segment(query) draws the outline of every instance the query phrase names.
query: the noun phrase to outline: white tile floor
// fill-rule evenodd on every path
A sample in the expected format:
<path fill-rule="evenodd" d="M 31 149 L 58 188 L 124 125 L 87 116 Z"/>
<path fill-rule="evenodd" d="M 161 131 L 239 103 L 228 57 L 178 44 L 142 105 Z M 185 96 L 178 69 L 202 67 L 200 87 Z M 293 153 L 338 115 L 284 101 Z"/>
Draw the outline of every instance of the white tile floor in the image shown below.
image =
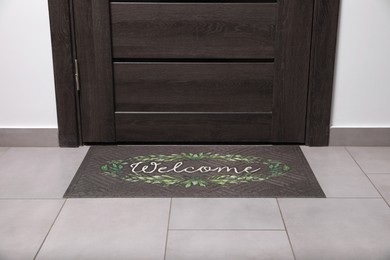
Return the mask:
<path fill-rule="evenodd" d="M 315 148 L 303 147 L 304 152 L 327 197 L 326 199 L 274 199 L 270 198 L 248 199 L 147 199 L 61 199 L 87 150 L 84 146 L 78 149 L 62 148 L 0 148 L 0 259 L 48 259 L 52 260 L 93 259 L 202 259 L 333 259 L 350 260 L 361 259 L 390 259 L 390 206 L 390 159 L 390 148 L 360 147 L 333 147 Z"/>

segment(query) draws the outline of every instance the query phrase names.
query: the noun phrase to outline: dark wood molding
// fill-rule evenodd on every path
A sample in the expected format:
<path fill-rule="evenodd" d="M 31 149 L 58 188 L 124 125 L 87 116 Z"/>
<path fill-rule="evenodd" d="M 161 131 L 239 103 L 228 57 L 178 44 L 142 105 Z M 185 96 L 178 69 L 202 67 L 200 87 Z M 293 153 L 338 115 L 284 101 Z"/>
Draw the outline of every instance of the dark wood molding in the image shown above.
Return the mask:
<path fill-rule="evenodd" d="M 85 142 L 98 142 L 100 143 L 115 142 L 114 94 L 113 85 L 111 45 L 110 16 L 110 2 L 107 0 L 73 0 L 74 22 L 76 43 L 77 47 L 77 58 L 80 70 L 79 72 L 80 82 L 80 107 L 82 140 Z"/>
<path fill-rule="evenodd" d="M 330 121 L 334 70 L 338 25 L 339 10 L 340 0 L 315 0 L 313 18 L 312 43 L 311 51 L 309 83 L 308 104 L 306 124 L 306 145 L 315 146 L 327 146 L 329 142 Z"/>
<path fill-rule="evenodd" d="M 294 1 L 288 0 L 279 0 L 279 10 L 276 37 L 276 47 L 273 104 L 273 119 L 272 136 L 274 142 L 283 143 L 304 143 L 305 139 L 305 126 L 307 102 L 307 83 L 309 74 L 310 58 L 311 32 L 311 25 L 313 14 L 313 0 L 298 0 Z"/>
<path fill-rule="evenodd" d="M 58 129 L 59 145 L 62 147 L 76 147 L 80 145 L 79 138 L 77 102 L 77 96 L 74 78 L 73 46 L 72 42 L 72 38 L 70 4 L 68 0 L 48 0 L 53 56 L 53 61 L 55 85 L 57 109 Z"/>

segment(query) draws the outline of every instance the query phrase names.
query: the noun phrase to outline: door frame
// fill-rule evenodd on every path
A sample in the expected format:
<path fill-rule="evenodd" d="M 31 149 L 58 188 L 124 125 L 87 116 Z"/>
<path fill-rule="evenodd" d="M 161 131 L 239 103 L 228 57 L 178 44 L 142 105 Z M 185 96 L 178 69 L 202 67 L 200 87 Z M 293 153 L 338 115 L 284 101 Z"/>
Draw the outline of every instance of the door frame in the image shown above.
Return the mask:
<path fill-rule="evenodd" d="M 311 45 L 308 87 L 308 93 L 306 122 L 305 145 L 316 146 L 327 146 L 329 142 L 329 138 L 331 107 L 336 49 L 340 0 L 314 0 L 313 11 Z M 73 0 L 48 0 L 53 58 L 53 65 L 54 71 L 59 141 L 60 147 L 77 147 L 83 144 L 81 137 L 80 111 L 78 99 L 77 63 L 75 61 L 76 54 L 73 19 Z"/>

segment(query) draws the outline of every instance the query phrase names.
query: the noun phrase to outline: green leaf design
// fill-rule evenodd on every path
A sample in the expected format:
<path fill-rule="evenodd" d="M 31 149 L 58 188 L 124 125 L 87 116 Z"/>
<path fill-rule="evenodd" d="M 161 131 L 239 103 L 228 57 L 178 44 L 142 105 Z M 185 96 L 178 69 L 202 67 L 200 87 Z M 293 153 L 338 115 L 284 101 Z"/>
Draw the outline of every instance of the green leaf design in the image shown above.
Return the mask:
<path fill-rule="evenodd" d="M 109 161 L 100 167 L 102 174 L 115 178 L 119 178 L 125 181 L 132 182 L 141 182 L 158 185 L 169 186 L 174 185 L 189 188 L 195 186 L 206 187 L 210 184 L 226 186 L 224 185 L 235 185 L 243 183 L 258 182 L 285 175 L 290 170 L 290 166 L 279 161 L 252 156 L 244 156 L 237 154 L 229 154 L 223 155 L 216 153 L 206 152 L 202 152 L 197 154 L 190 153 L 186 153 L 163 155 L 165 154 L 156 155 L 138 156 L 124 160 L 115 160 Z M 243 175 L 218 175 L 195 179 L 176 175 L 166 175 L 168 174 L 150 176 L 145 174 L 123 173 L 124 166 L 130 164 L 137 162 L 174 162 L 190 160 L 200 160 L 202 159 L 210 159 L 225 162 L 236 162 L 257 163 L 267 165 L 270 175 L 266 175 L 258 173 Z"/>

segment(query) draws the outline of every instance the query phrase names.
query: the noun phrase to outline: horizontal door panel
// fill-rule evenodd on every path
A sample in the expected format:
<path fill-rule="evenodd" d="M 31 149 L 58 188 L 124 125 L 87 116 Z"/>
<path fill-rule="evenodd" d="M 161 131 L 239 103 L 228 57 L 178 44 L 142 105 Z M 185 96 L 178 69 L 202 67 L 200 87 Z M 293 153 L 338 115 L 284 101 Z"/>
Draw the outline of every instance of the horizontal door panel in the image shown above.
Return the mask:
<path fill-rule="evenodd" d="M 273 63 L 267 63 L 114 63 L 115 97 L 116 111 L 167 112 L 272 112 Z"/>
<path fill-rule="evenodd" d="M 116 133 L 117 141 L 122 142 L 266 142 L 270 141 L 271 122 L 272 116 L 270 113 L 116 113 Z"/>
<path fill-rule="evenodd" d="M 277 7 L 277 3 L 138 3 L 131 3 L 117 2 L 111 4 L 113 58 L 274 58 L 274 41 Z"/>

